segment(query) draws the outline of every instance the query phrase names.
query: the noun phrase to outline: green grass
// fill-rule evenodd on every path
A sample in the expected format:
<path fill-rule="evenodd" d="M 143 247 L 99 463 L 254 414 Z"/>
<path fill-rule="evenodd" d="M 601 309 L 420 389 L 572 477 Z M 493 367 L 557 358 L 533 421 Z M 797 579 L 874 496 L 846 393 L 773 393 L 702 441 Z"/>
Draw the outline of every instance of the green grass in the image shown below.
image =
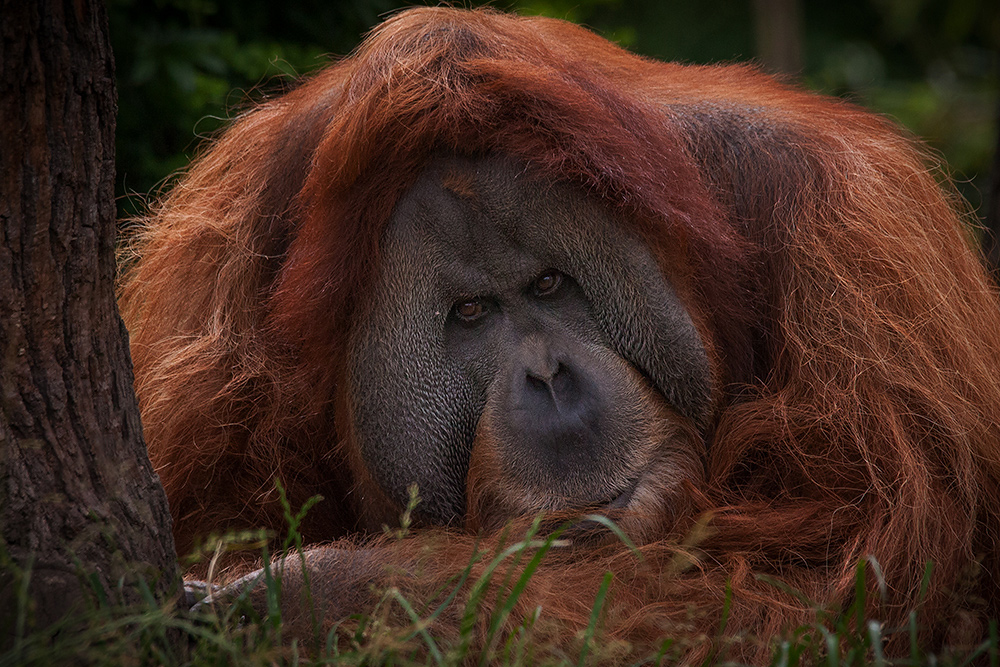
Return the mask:
<path fill-rule="evenodd" d="M 588 624 L 569 649 L 547 645 L 538 630 L 545 613 L 539 608 L 525 618 L 514 618 L 516 602 L 550 550 L 560 544 L 560 529 L 541 537 L 537 519 L 521 539 L 495 554 L 483 555 L 473 577 L 474 561 L 455 577 L 437 604 L 426 609 L 421 601 L 409 600 L 396 587 L 384 591 L 369 615 L 353 618 L 324 634 L 317 623 L 309 644 L 283 641 L 278 599 L 280 583 L 268 571 L 264 581 L 270 611 L 261 619 L 238 603 L 219 612 L 192 614 L 174 601 L 158 604 L 147 586 L 140 585 L 142 602 L 130 605 L 116 604 L 123 591 L 104 592 L 95 587 L 85 610 L 46 629 L 32 629 L 27 589 L 31 569 L 0 561 L 0 577 L 20 584 L 10 648 L 0 656 L 0 666 L 111 665 L 501 665 L 677 664 L 686 644 L 684 637 L 664 637 L 659 649 L 635 661 L 629 646 L 602 638 L 601 623 L 612 574 L 603 575 Z M 858 564 L 855 603 L 837 613 L 818 609 L 815 621 L 772 639 L 771 666 L 782 667 L 801 665 L 848 667 L 867 665 L 998 665 L 998 629 L 995 621 L 990 624 L 988 638 L 966 655 L 937 656 L 923 652 L 916 639 L 920 620 L 913 611 L 905 628 L 888 628 L 865 614 L 866 579 L 872 576 L 881 584 L 879 564 L 870 558 Z M 447 639 L 435 633 L 435 620 L 455 605 L 460 605 L 458 636 Z M 284 546 L 293 557 L 303 549 L 297 528 L 310 504 L 295 514 L 286 512 L 290 530 Z M 909 656 L 888 660 L 882 650 L 889 636 L 909 638 Z M 715 643 L 722 649 L 704 662 L 704 667 L 726 664 L 725 639 Z M 731 598 L 729 589 L 717 636 L 723 637 Z M 261 535 L 256 534 L 220 541 L 220 549 Z M 788 594 L 799 596 L 779 581 L 761 578 Z M 396 535 L 403 537 L 409 525 L 409 511 Z M 485 605 L 490 591 L 503 593 Z"/>

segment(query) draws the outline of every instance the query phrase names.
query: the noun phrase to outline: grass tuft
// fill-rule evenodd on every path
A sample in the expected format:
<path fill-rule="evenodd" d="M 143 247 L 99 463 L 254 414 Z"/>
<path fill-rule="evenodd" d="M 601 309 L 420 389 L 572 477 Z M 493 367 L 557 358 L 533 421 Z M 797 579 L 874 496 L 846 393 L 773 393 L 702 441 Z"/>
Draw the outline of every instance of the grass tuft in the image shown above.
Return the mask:
<path fill-rule="evenodd" d="M 239 601 L 226 609 L 194 614 L 180 604 L 181 594 L 166 603 L 157 602 L 149 584 L 139 583 L 140 602 L 130 605 L 116 604 L 98 585 L 93 588 L 88 610 L 45 628 L 31 628 L 30 560 L 20 568 L 0 550 L 0 581 L 13 581 L 14 601 L 6 651 L 0 655 L 0 667 L 68 665 L 258 666 L 385 665 L 560 665 L 623 664 L 622 655 L 632 655 L 631 647 L 605 637 L 602 628 L 614 574 L 604 573 L 586 626 L 574 651 L 545 644 L 545 610 L 538 606 L 525 611 L 518 602 L 548 554 L 564 545 L 565 525 L 543 536 L 541 516 L 519 538 L 491 554 L 479 553 L 440 593 L 440 602 L 424 608 L 425 601 L 410 600 L 397 588 L 386 589 L 369 615 L 354 617 L 323 633 L 321 619 L 312 618 L 313 642 L 283 642 L 280 608 L 280 579 L 266 566 L 263 578 L 269 612 L 261 619 Z M 758 577 L 816 610 L 815 621 L 772 639 L 771 667 L 823 666 L 827 667 L 965 665 L 1000 667 L 1000 634 L 996 620 L 989 624 L 988 637 L 965 656 L 935 655 L 923 650 L 918 641 L 920 621 L 917 611 L 912 611 L 904 628 L 888 628 L 867 613 L 868 578 L 875 577 L 875 589 L 884 597 L 885 583 L 879 563 L 871 557 L 857 563 L 854 601 L 843 610 L 823 609 L 780 580 Z M 284 554 L 303 558 L 303 543 L 297 528 L 316 498 L 294 513 L 279 486 L 289 530 L 283 541 Z M 685 637 L 663 637 L 656 651 L 634 664 L 673 665 L 683 662 Z M 230 547 L 256 543 L 265 562 L 269 562 L 268 542 L 260 532 L 222 538 L 203 556 L 215 560 Z M 733 591 L 727 585 L 715 646 L 725 647 L 728 614 L 733 602 Z M 388 533 L 400 540 L 409 532 L 411 512 L 420 499 L 414 488 L 400 528 Z M 458 608 L 458 635 L 438 633 L 438 620 Z M 884 648 L 894 636 L 894 646 L 909 646 L 909 656 L 890 660 Z M 582 520 L 601 522 L 639 555 L 618 528 L 604 517 L 588 516 Z M 709 654 L 704 667 L 726 664 L 723 651 Z M 925 590 L 933 569 L 928 564 L 921 587 Z M 91 573 L 80 573 L 83 582 L 96 582 Z"/>

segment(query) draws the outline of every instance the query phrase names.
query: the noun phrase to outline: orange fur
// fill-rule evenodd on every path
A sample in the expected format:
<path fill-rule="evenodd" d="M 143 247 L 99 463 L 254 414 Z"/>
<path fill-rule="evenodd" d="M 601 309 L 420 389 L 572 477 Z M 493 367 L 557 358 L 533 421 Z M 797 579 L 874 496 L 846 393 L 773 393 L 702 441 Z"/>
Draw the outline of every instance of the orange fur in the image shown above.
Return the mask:
<path fill-rule="evenodd" d="M 326 497 L 302 526 L 307 541 L 339 538 L 367 525 L 364 481 L 343 406 L 344 340 L 378 262 L 378 238 L 395 203 L 433 151 L 501 152 L 523 159 L 538 173 L 575 182 L 624 213 L 657 254 L 713 350 L 718 393 L 704 464 L 707 480 L 688 487 L 692 513 L 642 541 L 642 564 L 623 547 L 573 551 L 537 573 L 523 603 L 572 628 L 585 627 L 601 574 L 615 572 L 607 632 L 642 647 L 672 629 L 710 635 L 718 622 L 727 581 L 734 594 L 728 630 L 767 637 L 811 617 L 811 609 L 754 576 L 775 576 L 821 604 L 850 604 L 857 561 L 874 555 L 885 574 L 889 597 L 871 611 L 891 627 L 903 625 L 909 610 L 919 606 L 925 643 L 939 647 L 955 624 L 981 622 L 999 611 L 997 537 L 1000 532 L 1000 307 L 950 197 L 942 193 L 929 155 L 885 120 L 849 104 L 796 90 L 744 66 L 684 66 L 641 59 L 578 27 L 549 19 L 427 8 L 402 12 L 376 29 L 353 56 L 323 70 L 292 92 L 244 115 L 202 155 L 149 217 L 121 291 L 150 454 L 170 498 L 179 550 L 189 549 L 200 535 L 226 527 L 283 526 L 272 480 L 281 478 L 295 506 L 316 492 Z M 437 584 L 464 567 L 477 537 L 455 530 L 427 535 L 443 544 L 427 575 Z M 693 551 L 676 545 L 698 516 L 711 517 L 710 529 Z M 926 561 L 936 564 L 929 590 L 920 601 L 919 588 Z M 680 552 L 690 553 L 690 568 L 675 568 Z M 422 548 L 420 532 L 399 550 Z"/>

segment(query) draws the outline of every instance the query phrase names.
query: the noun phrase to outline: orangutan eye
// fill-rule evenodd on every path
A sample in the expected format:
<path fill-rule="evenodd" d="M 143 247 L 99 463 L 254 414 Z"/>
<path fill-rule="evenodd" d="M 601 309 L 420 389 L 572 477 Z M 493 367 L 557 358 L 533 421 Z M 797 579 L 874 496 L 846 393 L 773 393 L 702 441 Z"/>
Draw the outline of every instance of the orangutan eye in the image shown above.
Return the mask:
<path fill-rule="evenodd" d="M 469 321 L 476 319 L 482 315 L 484 311 L 484 307 L 482 301 L 477 298 L 458 301 L 454 307 L 455 314 L 461 319 Z"/>
<path fill-rule="evenodd" d="M 563 277 L 561 273 L 557 271 L 552 270 L 546 272 L 537 278 L 533 283 L 532 287 L 535 294 L 540 296 L 549 294 L 557 290 L 561 283 Z"/>

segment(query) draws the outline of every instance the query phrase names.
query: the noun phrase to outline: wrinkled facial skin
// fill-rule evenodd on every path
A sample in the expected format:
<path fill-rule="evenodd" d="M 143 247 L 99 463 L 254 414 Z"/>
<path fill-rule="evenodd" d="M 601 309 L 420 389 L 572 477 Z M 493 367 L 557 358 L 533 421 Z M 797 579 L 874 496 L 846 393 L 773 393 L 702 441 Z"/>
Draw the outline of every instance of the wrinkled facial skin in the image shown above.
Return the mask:
<path fill-rule="evenodd" d="M 406 504 L 408 484 L 417 483 L 421 500 L 417 513 L 426 523 L 445 524 L 461 521 L 466 514 L 471 460 L 481 488 L 486 477 L 505 513 L 596 507 L 629 507 L 660 491 L 643 486 L 648 478 L 658 484 L 687 477 L 701 454 L 698 433 L 710 410 L 709 361 L 696 327 L 645 245 L 598 203 L 574 186 L 541 181 L 518 162 L 500 157 L 476 158 L 442 157 L 433 161 L 397 205 L 383 238 L 377 278 L 367 307 L 352 330 L 350 379 L 354 432 L 367 474 L 398 506 Z"/>

